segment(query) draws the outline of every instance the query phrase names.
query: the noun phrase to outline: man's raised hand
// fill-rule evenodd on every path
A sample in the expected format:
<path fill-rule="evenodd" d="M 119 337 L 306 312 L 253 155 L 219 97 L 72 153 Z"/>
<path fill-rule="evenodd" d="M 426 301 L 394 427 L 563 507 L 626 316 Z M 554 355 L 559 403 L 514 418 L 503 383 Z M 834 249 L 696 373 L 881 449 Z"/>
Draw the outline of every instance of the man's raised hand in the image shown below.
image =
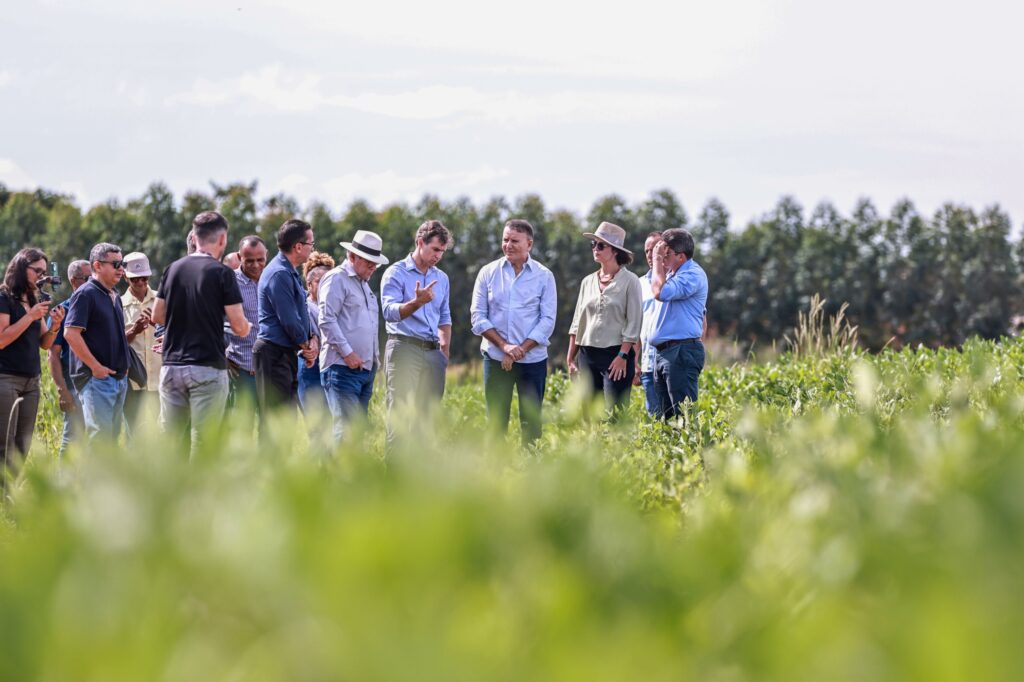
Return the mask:
<path fill-rule="evenodd" d="M 432 287 L 437 283 L 437 280 L 433 280 L 422 289 L 418 280 L 415 284 L 415 300 L 418 305 L 421 306 L 432 301 L 434 295 Z"/>

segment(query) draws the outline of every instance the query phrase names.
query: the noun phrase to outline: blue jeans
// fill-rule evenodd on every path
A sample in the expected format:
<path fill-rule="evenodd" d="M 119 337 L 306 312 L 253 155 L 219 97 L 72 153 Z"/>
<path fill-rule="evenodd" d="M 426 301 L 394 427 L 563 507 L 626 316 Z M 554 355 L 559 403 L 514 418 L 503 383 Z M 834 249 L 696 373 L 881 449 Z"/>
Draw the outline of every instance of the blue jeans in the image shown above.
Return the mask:
<path fill-rule="evenodd" d="M 326 393 L 327 403 L 332 414 L 334 439 L 339 441 L 343 436 L 345 424 L 354 418 L 367 415 L 372 395 L 376 370 L 352 369 L 344 365 L 335 364 L 328 367 L 321 375 L 321 382 Z"/>
<path fill-rule="evenodd" d="M 647 413 L 653 417 L 660 417 L 662 413 L 660 398 L 657 392 L 653 370 L 648 372 L 641 372 L 640 377 L 642 386 L 645 392 L 645 405 Z"/>
<path fill-rule="evenodd" d="M 124 414 L 124 403 L 128 385 L 127 377 L 119 379 L 111 376 L 103 379 L 91 378 L 79 392 L 87 438 L 90 443 L 100 437 L 114 440 L 120 435 Z"/>
<path fill-rule="evenodd" d="M 300 407 L 304 413 L 327 406 L 325 389 L 322 383 L 321 373 L 318 359 L 312 367 L 307 368 L 303 359 L 299 356 L 298 363 L 298 387 L 297 391 Z"/>
<path fill-rule="evenodd" d="M 546 385 L 547 367 L 547 360 L 531 363 L 514 363 L 510 372 L 502 369 L 500 362 L 484 354 L 483 363 L 483 379 L 488 421 L 493 429 L 501 433 L 505 433 L 509 424 L 513 389 L 517 389 L 519 401 L 519 415 L 524 445 L 528 444 L 540 437 L 542 428 L 541 409 Z"/>
<path fill-rule="evenodd" d="M 70 379 L 65 378 L 66 385 L 72 398 L 74 408 L 67 412 L 63 412 L 63 425 L 59 450 L 59 454 L 62 455 L 66 452 L 71 442 L 75 437 L 79 436 L 84 428 L 84 423 L 82 415 L 82 405 L 78 393 Z"/>
<path fill-rule="evenodd" d="M 680 344 L 656 352 L 654 376 L 656 388 L 660 402 L 661 418 L 666 419 L 677 416 L 681 413 L 680 406 L 685 399 L 696 403 L 698 395 L 698 378 L 703 368 L 705 360 L 705 352 L 703 344 L 699 342 Z"/>

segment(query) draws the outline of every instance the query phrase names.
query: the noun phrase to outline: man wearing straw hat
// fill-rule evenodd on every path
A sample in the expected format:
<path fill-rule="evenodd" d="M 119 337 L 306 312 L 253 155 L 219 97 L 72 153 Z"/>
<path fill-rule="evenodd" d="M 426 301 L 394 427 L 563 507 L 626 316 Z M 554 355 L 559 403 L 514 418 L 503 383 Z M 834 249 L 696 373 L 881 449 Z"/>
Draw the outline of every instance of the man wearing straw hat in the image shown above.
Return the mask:
<path fill-rule="evenodd" d="M 318 300 L 318 325 L 322 341 L 320 352 L 321 375 L 333 421 L 333 431 L 336 441 L 342 438 L 346 422 L 359 415 L 366 416 L 372 394 L 375 376 L 380 365 L 379 340 L 379 315 L 377 299 L 367 283 L 379 265 L 386 265 L 390 262 L 382 253 L 382 240 L 375 232 L 358 230 L 351 242 L 339 243 L 349 253 L 342 263 L 325 273 L 319 283 Z"/>

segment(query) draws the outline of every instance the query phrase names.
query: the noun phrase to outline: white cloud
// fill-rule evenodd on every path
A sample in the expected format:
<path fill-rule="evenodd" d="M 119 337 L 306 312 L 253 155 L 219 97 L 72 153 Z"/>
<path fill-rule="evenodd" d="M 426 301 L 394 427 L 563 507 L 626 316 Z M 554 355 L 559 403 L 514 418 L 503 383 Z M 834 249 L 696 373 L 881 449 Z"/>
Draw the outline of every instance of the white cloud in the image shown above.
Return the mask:
<path fill-rule="evenodd" d="M 13 82 L 14 78 L 13 74 L 8 70 L 0 70 L 0 87 L 3 87 Z"/>
<path fill-rule="evenodd" d="M 414 202 L 429 192 L 451 195 L 473 194 L 473 190 L 510 175 L 507 170 L 484 165 L 470 171 L 454 172 L 436 172 L 420 175 L 403 175 L 393 170 L 388 170 L 370 174 L 350 173 L 325 181 L 322 186 L 330 203 L 343 205 L 355 199 L 364 199 L 377 206 L 396 201 Z"/>
<path fill-rule="evenodd" d="M 690 112 L 712 110 L 717 104 L 708 98 L 670 92 L 567 91 L 548 93 L 528 93 L 513 89 L 486 91 L 474 87 L 434 85 L 397 93 L 332 94 L 324 91 L 321 75 L 289 72 L 279 65 L 273 65 L 218 83 L 205 79 L 198 79 L 191 90 L 170 96 L 166 100 L 169 105 L 190 104 L 202 106 L 218 106 L 237 101 L 252 101 L 276 110 L 293 112 L 337 108 L 403 119 L 437 121 L 454 118 L 462 122 L 478 120 L 507 125 L 523 125 L 588 120 L 612 121 L 658 119 Z"/>
<path fill-rule="evenodd" d="M 8 188 L 21 190 L 28 189 L 36 189 L 37 185 L 34 179 L 13 160 L 4 158 L 0 158 L 0 182 L 7 186 Z"/>

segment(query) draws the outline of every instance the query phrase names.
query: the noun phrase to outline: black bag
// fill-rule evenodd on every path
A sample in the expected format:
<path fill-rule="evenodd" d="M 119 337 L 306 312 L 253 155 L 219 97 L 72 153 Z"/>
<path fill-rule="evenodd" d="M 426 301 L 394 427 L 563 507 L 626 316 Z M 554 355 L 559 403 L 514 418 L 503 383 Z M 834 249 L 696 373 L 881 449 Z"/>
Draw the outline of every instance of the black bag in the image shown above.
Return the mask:
<path fill-rule="evenodd" d="M 128 348 L 129 354 L 129 365 L 127 375 L 130 381 L 138 385 L 140 389 L 146 388 L 148 381 L 148 373 L 144 363 L 136 351 L 129 344 Z"/>

